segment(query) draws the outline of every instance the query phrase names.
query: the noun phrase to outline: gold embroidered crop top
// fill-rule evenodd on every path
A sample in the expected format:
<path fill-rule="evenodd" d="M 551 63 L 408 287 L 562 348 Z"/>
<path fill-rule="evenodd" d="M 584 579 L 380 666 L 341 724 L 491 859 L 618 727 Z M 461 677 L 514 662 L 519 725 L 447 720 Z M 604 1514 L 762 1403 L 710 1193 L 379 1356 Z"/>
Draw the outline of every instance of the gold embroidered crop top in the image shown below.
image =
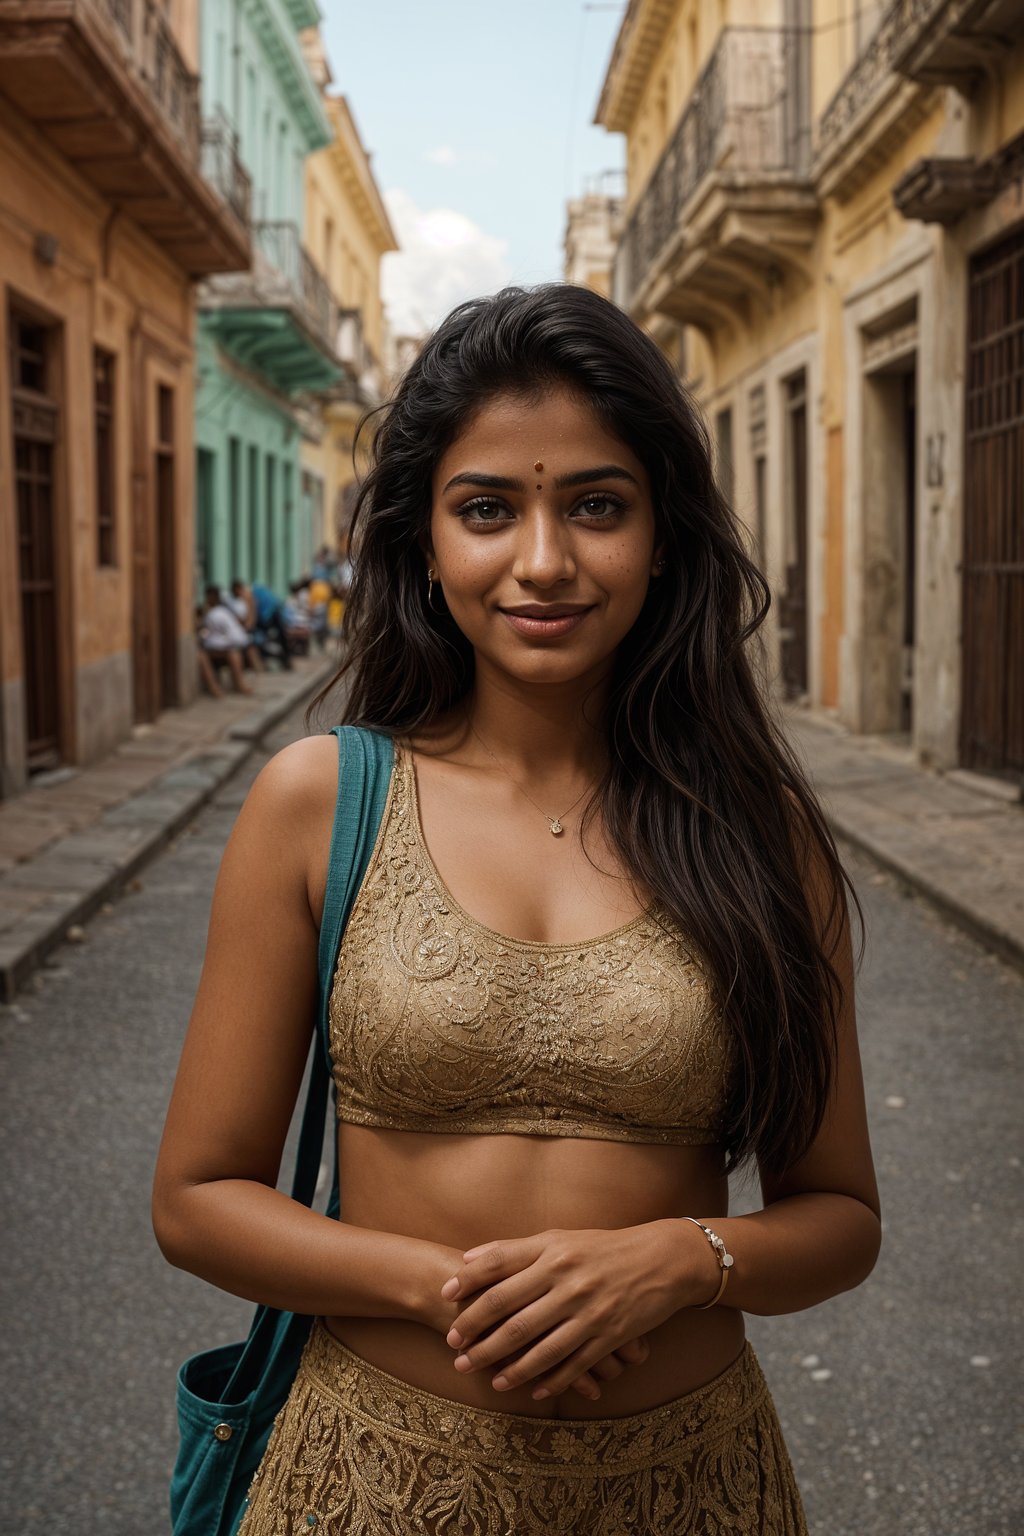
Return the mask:
<path fill-rule="evenodd" d="M 442 882 L 422 837 L 413 758 L 399 742 L 378 836 L 343 936 L 329 1003 L 330 1041 L 339 1119 L 358 1125 L 437 1133 L 517 1133 L 680 1145 L 720 1143 L 730 1055 L 722 1016 L 714 1004 L 706 976 L 680 929 L 658 902 L 615 931 L 566 945 L 524 941 L 498 934 L 462 911 Z"/>

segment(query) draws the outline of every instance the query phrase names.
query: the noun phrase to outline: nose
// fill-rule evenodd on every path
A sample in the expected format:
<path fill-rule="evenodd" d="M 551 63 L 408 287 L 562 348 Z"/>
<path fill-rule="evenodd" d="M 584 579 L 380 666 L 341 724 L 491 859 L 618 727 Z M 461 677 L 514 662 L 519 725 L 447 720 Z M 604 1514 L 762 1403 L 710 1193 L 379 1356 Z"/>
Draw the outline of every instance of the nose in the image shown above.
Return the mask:
<path fill-rule="evenodd" d="M 517 533 L 513 575 L 518 582 L 543 588 L 574 578 L 576 569 L 572 548 L 571 532 L 557 514 L 548 515 L 542 507 L 532 509 L 522 520 Z"/>

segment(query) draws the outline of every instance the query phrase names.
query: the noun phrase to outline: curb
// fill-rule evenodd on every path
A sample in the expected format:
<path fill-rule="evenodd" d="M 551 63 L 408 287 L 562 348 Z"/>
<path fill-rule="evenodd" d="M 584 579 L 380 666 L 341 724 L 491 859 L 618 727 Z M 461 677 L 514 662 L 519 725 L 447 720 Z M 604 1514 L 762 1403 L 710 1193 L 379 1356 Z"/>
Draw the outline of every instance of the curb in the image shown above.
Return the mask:
<path fill-rule="evenodd" d="M 249 757 L 274 725 L 309 699 L 337 669 L 333 661 L 308 678 L 297 693 L 277 700 L 232 725 L 224 740 L 175 765 L 142 792 L 107 810 L 95 823 L 52 844 L 38 858 L 4 876 L 4 885 L 52 888 L 52 893 L 0 938 L 0 1003 L 9 1003 L 50 952 L 64 942 L 70 929 L 90 919 L 106 901 L 123 889 L 192 819 Z"/>
<path fill-rule="evenodd" d="M 1024 947 L 1014 935 L 998 927 L 972 907 L 962 902 L 949 890 L 933 881 L 911 864 L 903 860 L 829 810 L 827 818 L 835 834 L 865 854 L 877 865 L 895 877 L 910 892 L 925 899 L 945 917 L 981 944 L 1024 973 Z"/>

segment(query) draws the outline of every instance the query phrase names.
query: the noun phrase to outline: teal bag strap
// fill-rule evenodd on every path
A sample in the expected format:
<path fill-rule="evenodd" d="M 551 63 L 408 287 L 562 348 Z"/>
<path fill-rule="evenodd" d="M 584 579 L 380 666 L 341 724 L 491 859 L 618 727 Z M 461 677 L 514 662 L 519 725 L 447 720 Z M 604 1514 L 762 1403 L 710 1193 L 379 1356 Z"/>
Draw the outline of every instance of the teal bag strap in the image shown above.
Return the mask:
<path fill-rule="evenodd" d="M 338 793 L 330 845 L 326 894 L 320 932 L 318 958 L 320 986 L 320 1034 L 325 1063 L 330 1066 L 328 1008 L 335 967 L 344 927 L 373 850 L 388 795 L 394 759 L 394 746 L 390 736 L 365 728 L 346 726 L 333 728 L 339 743 Z"/>
<path fill-rule="evenodd" d="M 306 1105 L 299 1140 L 292 1198 L 311 1207 L 319 1175 L 331 1075 L 329 1008 L 334 973 L 344 928 L 373 851 L 390 786 L 394 750 L 391 738 L 379 732 L 352 726 L 332 728 L 338 739 L 338 788 L 328 860 L 328 871 L 318 950 L 319 992 L 318 1015 L 318 1042 L 313 1055 Z M 337 1156 L 327 1213 L 336 1216 L 339 1208 Z"/>

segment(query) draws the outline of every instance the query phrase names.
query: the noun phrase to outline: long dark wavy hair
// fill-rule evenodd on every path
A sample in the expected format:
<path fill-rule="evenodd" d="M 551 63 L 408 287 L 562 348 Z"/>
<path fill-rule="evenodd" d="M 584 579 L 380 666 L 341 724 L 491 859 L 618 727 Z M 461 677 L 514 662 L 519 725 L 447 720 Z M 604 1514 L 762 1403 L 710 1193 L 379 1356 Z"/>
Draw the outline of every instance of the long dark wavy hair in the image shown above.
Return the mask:
<path fill-rule="evenodd" d="M 770 607 L 768 584 L 745 551 L 742 530 L 716 481 L 708 433 L 700 412 L 656 345 L 617 307 L 586 288 L 547 283 L 461 304 L 430 337 L 379 414 L 368 471 L 356 501 L 351 532 L 353 577 L 342 624 L 341 669 L 310 706 L 310 718 L 347 678 L 341 720 L 395 736 L 416 735 L 464 698 L 474 685 L 475 652 L 450 615 L 427 606 L 426 566 L 419 542 L 430 530 L 432 474 L 439 459 L 483 404 L 503 392 L 535 394 L 553 386 L 570 386 L 643 463 L 650 479 L 658 538 L 665 539 L 666 572 L 650 584 L 644 607 L 613 657 L 604 716 L 609 764 L 584 812 L 583 827 L 599 812 L 627 871 L 670 910 L 702 956 L 737 1050 L 724 1138 L 730 1170 L 755 1157 L 765 1172 L 780 1174 L 805 1152 L 821 1125 L 833 1086 L 841 985 L 833 960 L 847 910 L 846 885 L 860 909 L 821 810 L 756 681 L 750 646 Z M 827 921 L 817 924 L 804 891 L 809 861 L 828 892 Z"/>

